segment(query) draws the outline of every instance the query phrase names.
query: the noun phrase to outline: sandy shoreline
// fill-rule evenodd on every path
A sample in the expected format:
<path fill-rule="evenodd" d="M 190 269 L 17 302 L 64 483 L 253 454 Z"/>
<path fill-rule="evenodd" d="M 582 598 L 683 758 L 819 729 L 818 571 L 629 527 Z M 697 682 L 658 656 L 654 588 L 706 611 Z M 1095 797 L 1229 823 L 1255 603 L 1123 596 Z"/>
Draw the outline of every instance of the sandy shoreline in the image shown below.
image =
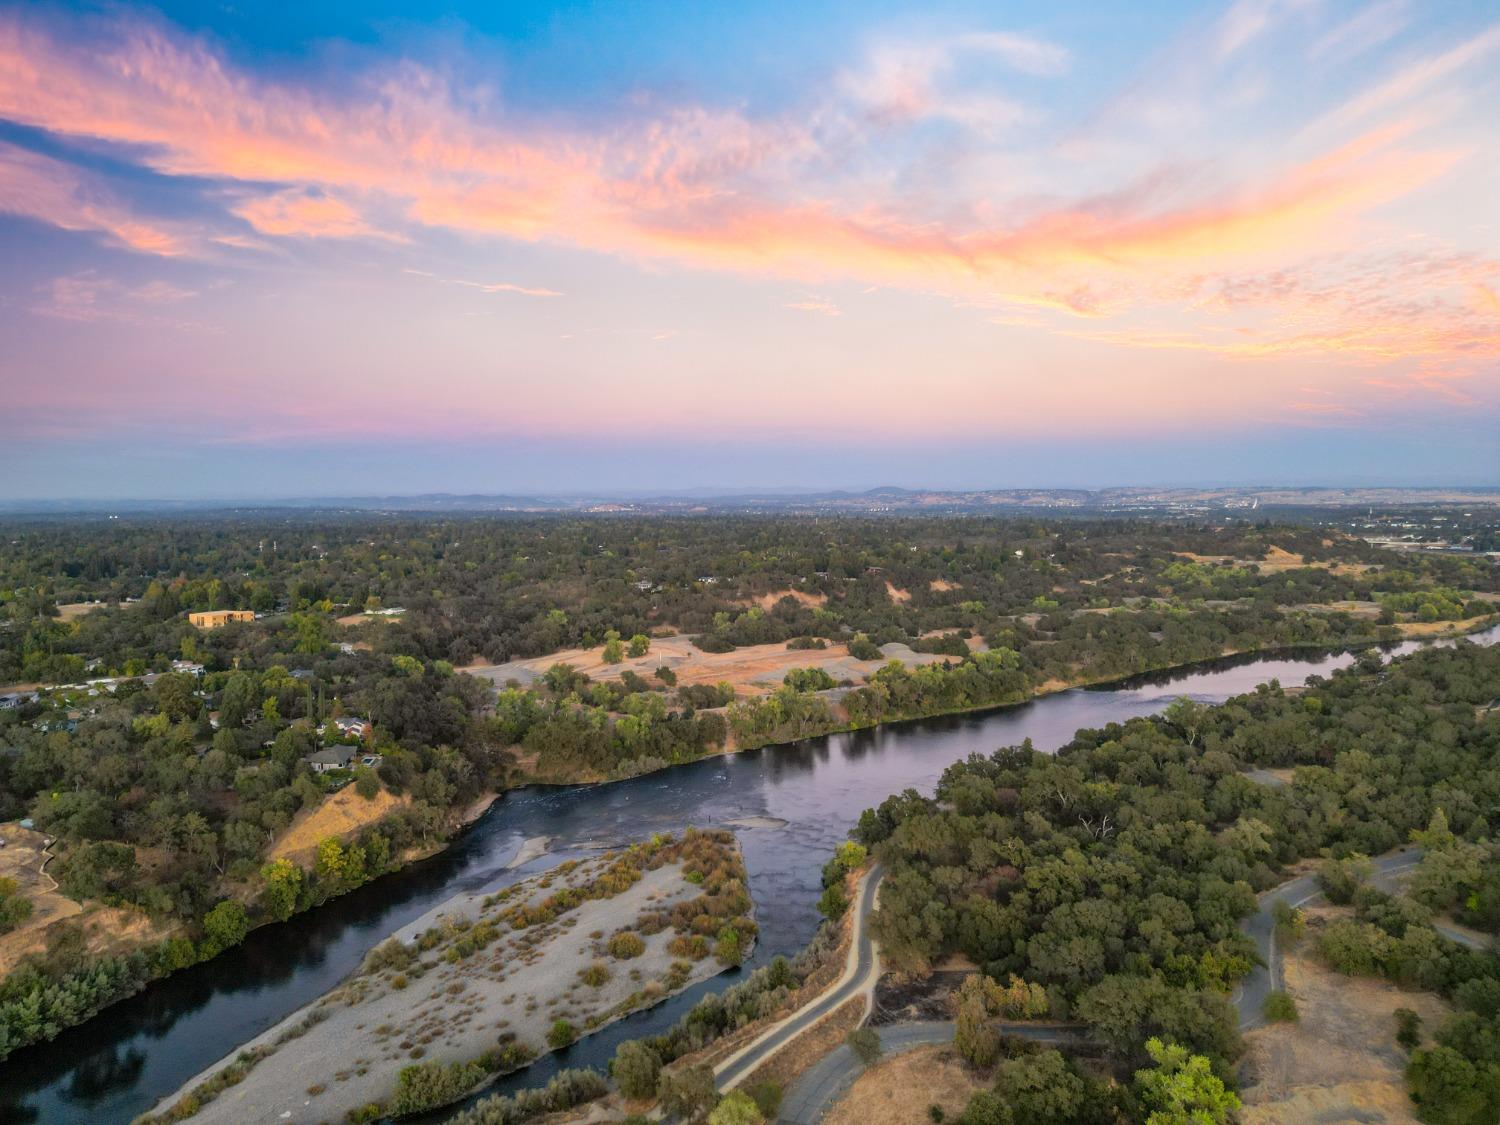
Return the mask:
<path fill-rule="evenodd" d="M 351 1110 L 390 1099 L 404 1066 L 470 1062 L 509 1043 L 544 1054 L 555 1021 L 566 1018 L 580 1037 L 724 970 L 703 930 L 718 934 L 731 918 L 699 923 L 710 888 L 743 882 L 743 866 L 730 833 L 701 833 L 692 839 L 713 842 L 653 868 L 648 848 L 566 863 L 494 893 L 459 894 L 397 931 L 366 960 L 364 967 L 330 992 L 279 1022 L 194 1078 L 155 1109 L 161 1113 L 248 1053 L 261 1056 L 242 1081 L 227 1087 L 189 1119 L 207 1124 L 339 1121 Z M 524 841 L 512 868 L 545 852 L 546 837 Z M 623 929 L 638 937 L 639 952 L 611 941 Z M 636 880 L 612 894 L 620 875 L 634 869 Z M 753 924 L 743 924 L 748 951 Z"/>

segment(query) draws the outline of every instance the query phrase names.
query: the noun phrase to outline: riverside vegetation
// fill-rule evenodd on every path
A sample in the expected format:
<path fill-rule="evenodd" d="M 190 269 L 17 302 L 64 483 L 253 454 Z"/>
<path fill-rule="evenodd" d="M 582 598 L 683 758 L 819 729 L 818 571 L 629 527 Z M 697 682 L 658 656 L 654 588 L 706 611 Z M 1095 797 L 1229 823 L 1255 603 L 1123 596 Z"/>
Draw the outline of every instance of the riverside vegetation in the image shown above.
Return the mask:
<path fill-rule="evenodd" d="M 1491 613 L 1496 577 L 1482 562 L 1450 556 L 1396 556 L 1315 529 L 953 519 L 402 519 L 304 516 L 14 524 L 0 553 L 0 679 L 61 684 L 0 713 L 0 820 L 27 816 L 58 841 L 52 872 L 68 897 L 135 912 L 150 922 L 132 952 L 104 954 L 73 921 L 56 922 L 0 983 L 0 1055 L 53 1036 L 164 973 L 219 953 L 257 926 L 311 907 L 444 843 L 477 799 L 528 780 L 593 780 L 630 775 L 706 754 L 898 719 L 1019 701 L 1039 691 L 1260 648 L 1366 641 L 1449 621 L 1462 628 Z M 595 680 L 560 665 L 535 685 L 499 691 L 463 670 L 470 661 L 552 653 L 567 645 L 603 645 L 606 656 L 648 653 L 654 635 L 670 630 L 693 636 L 702 651 L 775 643 L 795 653 L 840 646 L 858 657 L 897 641 L 938 661 L 919 667 L 872 665 L 867 681 L 835 687 L 811 668 L 764 696 L 631 671 Z M 383 817 L 295 859 L 271 854 L 294 820 L 344 785 L 401 798 Z M 355 741 L 379 766 L 315 774 L 305 760 L 323 746 Z M 261 619 L 202 632 L 187 622 L 188 610 L 251 607 Z M 5 890 L 6 941 L 26 937 L 25 907 Z M 57 605 L 100 600 L 98 609 L 62 616 Z M 337 719 L 367 720 L 362 736 L 344 733 Z"/>

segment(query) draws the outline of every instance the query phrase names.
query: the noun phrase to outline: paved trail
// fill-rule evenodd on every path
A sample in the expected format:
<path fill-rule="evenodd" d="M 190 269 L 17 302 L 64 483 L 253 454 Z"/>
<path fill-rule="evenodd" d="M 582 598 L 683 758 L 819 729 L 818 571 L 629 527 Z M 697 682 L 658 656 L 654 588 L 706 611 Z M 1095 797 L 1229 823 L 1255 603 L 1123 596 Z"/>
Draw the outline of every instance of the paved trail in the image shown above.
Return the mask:
<path fill-rule="evenodd" d="M 722 1089 L 729 1089 L 804 1030 L 861 991 L 870 997 L 880 973 L 878 948 L 869 929 L 880 871 L 876 868 L 865 877 L 855 918 L 856 932 L 844 975 L 835 989 L 772 1028 L 715 1069 Z M 1275 935 L 1274 907 L 1278 901 L 1299 908 L 1323 897 L 1315 874 L 1296 878 L 1260 895 L 1257 912 L 1242 924 L 1263 960 L 1241 983 L 1232 998 L 1238 1010 L 1240 1029 L 1245 1032 L 1261 1025 L 1266 997 L 1283 986 L 1282 965 Z M 800 1076 L 787 1091 L 778 1120 L 798 1125 L 814 1125 L 862 1073 L 862 1067 L 847 1046 L 841 1045 Z M 886 1055 L 953 1039 L 953 1022 L 906 1022 L 876 1029 Z M 1389 893 L 1396 891 L 1399 877 L 1411 871 L 1423 857 L 1421 848 L 1407 847 L 1373 859 L 1372 885 Z M 1004 1032 L 1043 1042 L 1077 1041 L 1084 1033 L 1074 1024 L 1008 1024 Z M 1488 939 L 1437 921 L 1433 927 L 1444 937 L 1471 948 L 1486 949 Z"/>

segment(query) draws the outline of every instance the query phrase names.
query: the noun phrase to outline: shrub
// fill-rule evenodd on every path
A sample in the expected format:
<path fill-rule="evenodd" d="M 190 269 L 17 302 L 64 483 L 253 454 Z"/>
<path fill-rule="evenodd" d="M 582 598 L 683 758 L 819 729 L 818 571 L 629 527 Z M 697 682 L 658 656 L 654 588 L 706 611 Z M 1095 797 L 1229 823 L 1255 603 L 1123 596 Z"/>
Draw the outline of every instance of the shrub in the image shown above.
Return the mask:
<path fill-rule="evenodd" d="M 486 1069 L 480 1062 L 457 1062 L 446 1065 L 435 1062 L 428 1062 L 403 1067 L 398 1075 L 396 1089 L 387 1107 L 390 1112 L 397 1114 L 412 1114 L 443 1106 L 461 1098 L 486 1077 Z"/>
<path fill-rule="evenodd" d="M 708 1116 L 709 1125 L 760 1125 L 764 1119 L 757 1105 L 749 1095 L 736 1089 L 724 1097 Z"/>
<path fill-rule="evenodd" d="M 868 1067 L 877 1061 L 881 1056 L 883 1049 L 878 1033 L 870 1028 L 858 1028 L 848 1033 L 845 1042 L 862 1066 Z"/>
<path fill-rule="evenodd" d="M 856 635 L 848 644 L 848 653 L 855 659 L 865 661 L 881 659 L 883 655 L 878 647 L 868 637 L 861 633 Z"/>
<path fill-rule="evenodd" d="M 626 930 L 619 932 L 612 936 L 608 944 L 608 950 L 611 956 L 621 960 L 632 959 L 639 956 L 645 952 L 645 943 L 640 936 L 631 931 Z"/>
<path fill-rule="evenodd" d="M 621 1091 L 627 1098 L 640 1099 L 652 1097 L 656 1092 L 661 1070 L 661 1058 L 655 1051 L 640 1041 L 630 1040 L 619 1045 L 610 1066 L 610 1071 Z"/>
<path fill-rule="evenodd" d="M 1396 1042 L 1410 1053 L 1421 1044 L 1421 1017 L 1413 1010 L 1401 1006 L 1394 1013 L 1397 1025 Z"/>
<path fill-rule="evenodd" d="M 1268 1021 L 1277 1022 L 1296 1022 L 1299 1018 L 1299 1014 L 1293 998 L 1287 992 L 1277 990 L 1267 995 L 1263 1007 L 1263 1015 Z"/>
<path fill-rule="evenodd" d="M 776 1117 L 782 1101 L 783 1093 L 781 1086 L 777 1083 L 772 1081 L 766 1081 L 757 1084 L 749 1093 L 765 1119 L 772 1120 Z"/>
<path fill-rule="evenodd" d="M 551 1049 L 560 1050 L 572 1045 L 577 1040 L 577 1033 L 575 1028 L 567 1019 L 558 1018 L 547 1033 L 547 1043 Z"/>
<path fill-rule="evenodd" d="M 582 982 L 591 987 L 599 987 L 608 982 L 611 977 L 611 973 L 608 967 L 601 961 L 594 961 L 591 965 L 581 971 L 580 975 Z"/>
<path fill-rule="evenodd" d="M 705 1116 L 717 1103 L 717 1091 L 712 1070 L 708 1066 L 698 1065 L 675 1072 L 662 1071 L 658 1083 L 658 1093 L 663 1111 L 693 1121 Z"/>

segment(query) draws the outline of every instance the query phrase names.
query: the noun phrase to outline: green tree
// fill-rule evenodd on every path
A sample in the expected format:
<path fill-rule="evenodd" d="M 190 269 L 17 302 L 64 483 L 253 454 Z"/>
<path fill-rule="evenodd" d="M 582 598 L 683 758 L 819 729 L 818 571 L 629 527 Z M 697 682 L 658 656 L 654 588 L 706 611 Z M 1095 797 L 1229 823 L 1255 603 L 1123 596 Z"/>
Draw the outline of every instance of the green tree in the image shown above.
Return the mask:
<path fill-rule="evenodd" d="M 296 911 L 303 888 L 303 874 L 300 868 L 285 858 L 278 858 L 263 865 L 260 872 L 263 882 L 262 901 L 268 914 L 278 920 L 286 920 Z"/>
<path fill-rule="evenodd" d="M 712 1069 L 704 1064 L 673 1071 L 662 1071 L 658 1081 L 658 1095 L 664 1112 L 692 1121 L 698 1120 L 710 1112 L 717 1103 L 717 1091 Z"/>
<path fill-rule="evenodd" d="M 708 1119 L 709 1125 L 761 1125 L 764 1118 L 758 1106 L 748 1093 L 738 1090 L 734 1090 L 727 1094 L 710 1113 Z"/>
<path fill-rule="evenodd" d="M 1142 1106 L 1149 1112 L 1145 1125 L 1219 1125 L 1230 1120 L 1240 1106 L 1240 1100 L 1212 1071 L 1210 1060 L 1204 1056 L 1190 1054 L 1186 1048 L 1153 1037 L 1146 1042 L 1146 1049 L 1155 1066 L 1135 1072 L 1135 1089 Z"/>
<path fill-rule="evenodd" d="M 203 918 L 204 938 L 202 944 L 202 954 L 206 959 L 241 942 L 249 930 L 248 919 L 243 905 L 231 899 L 226 899 L 214 906 Z"/>
<path fill-rule="evenodd" d="M 646 1099 L 655 1095 L 662 1065 L 660 1056 L 652 1048 L 637 1040 L 628 1040 L 621 1044 L 616 1051 L 610 1066 L 610 1071 L 624 1096 L 634 1099 Z"/>
<path fill-rule="evenodd" d="M 647 655 L 651 646 L 650 637 L 645 634 L 637 633 L 631 637 L 628 649 L 628 656 L 632 658 L 639 658 Z"/>
<path fill-rule="evenodd" d="M 602 658 L 606 663 L 615 664 L 620 663 L 624 657 L 624 648 L 619 631 L 614 629 L 606 630 Z"/>

